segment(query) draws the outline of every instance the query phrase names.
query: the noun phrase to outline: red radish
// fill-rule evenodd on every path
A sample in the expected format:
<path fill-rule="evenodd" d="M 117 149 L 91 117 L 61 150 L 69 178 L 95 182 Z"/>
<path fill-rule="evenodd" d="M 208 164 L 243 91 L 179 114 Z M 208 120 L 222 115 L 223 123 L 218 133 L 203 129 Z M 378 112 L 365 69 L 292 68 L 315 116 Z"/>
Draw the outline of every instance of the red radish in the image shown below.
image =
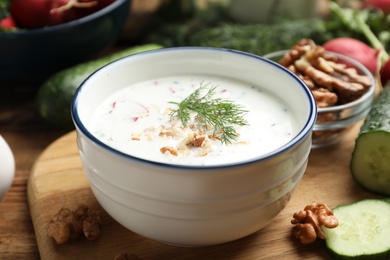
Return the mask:
<path fill-rule="evenodd" d="M 29 29 L 40 28 L 59 24 L 75 20 L 99 10 L 115 1 L 116 0 L 11 0 L 10 7 L 11 16 L 14 18 L 16 23 L 19 27 Z"/>
<path fill-rule="evenodd" d="M 82 11 L 85 13 L 91 14 L 92 13 L 100 10 L 104 8 L 114 2 L 116 1 L 114 0 L 97 0 L 97 5 L 90 8 L 84 8 Z M 87 2 L 92 0 L 80 0 L 80 2 Z"/>
<path fill-rule="evenodd" d="M 20 27 L 30 29 L 39 28 L 43 27 L 47 25 L 47 21 L 52 4 L 50 0 L 12 0 L 10 4 L 10 12 L 16 23 Z"/>
<path fill-rule="evenodd" d="M 356 39 L 352 38 L 345 37 L 336 38 L 328 41 L 323 46 L 325 50 L 341 54 L 349 57 L 359 62 L 365 66 L 371 73 L 375 75 L 378 69 L 378 56 L 380 51 L 372 48 L 368 45 Z"/>
<path fill-rule="evenodd" d="M 114 0 L 99 0 L 98 3 L 99 1 L 98 5 L 99 9 L 101 9 L 113 3 L 114 2 L 116 1 Z"/>
<path fill-rule="evenodd" d="M 0 21 L 0 27 L 6 29 L 12 29 L 16 28 L 16 25 L 12 17 L 11 16 L 7 16 L 9 17 L 6 17 L 1 20 Z"/>
<path fill-rule="evenodd" d="M 380 70 L 380 78 L 382 86 L 385 87 L 386 85 L 390 80 L 390 60 L 389 58 L 383 65 Z"/>
<path fill-rule="evenodd" d="M 79 0 L 57 0 L 53 2 L 52 9 L 51 9 L 47 24 L 50 25 L 54 25 L 64 23 L 71 21 L 76 20 L 89 14 L 95 11 L 91 9 L 98 5 L 98 0 L 85 0 L 83 1 Z M 92 11 L 84 11 L 90 9 Z"/>
<path fill-rule="evenodd" d="M 390 13 L 390 0 L 365 0 L 363 3 L 363 8 L 371 7 L 376 8 L 382 10 L 385 14 Z"/>

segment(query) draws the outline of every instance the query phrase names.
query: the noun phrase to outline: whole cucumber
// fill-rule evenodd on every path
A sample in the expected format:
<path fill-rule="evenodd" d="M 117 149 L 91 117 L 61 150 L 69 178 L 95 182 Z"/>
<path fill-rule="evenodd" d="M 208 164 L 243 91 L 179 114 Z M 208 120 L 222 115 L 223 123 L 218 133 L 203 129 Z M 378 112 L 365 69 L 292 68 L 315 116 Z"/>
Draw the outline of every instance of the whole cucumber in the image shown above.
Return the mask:
<path fill-rule="evenodd" d="M 71 117 L 70 108 L 72 98 L 76 90 L 83 81 L 96 70 L 111 62 L 129 55 L 151 50 L 162 48 L 162 46 L 155 44 L 144 44 L 146 45 L 135 46 L 122 50 L 110 55 L 94 60 L 79 64 L 56 73 L 47 79 L 38 90 L 36 100 L 39 115 L 48 123 L 56 128 L 67 129 L 72 129 L 73 125 Z"/>
<path fill-rule="evenodd" d="M 351 173 L 353 177 L 361 186 L 367 190 L 384 195 L 390 196 L 390 85 L 384 88 L 375 101 L 364 123 L 361 128 L 355 143 L 355 145 L 350 164 Z"/>

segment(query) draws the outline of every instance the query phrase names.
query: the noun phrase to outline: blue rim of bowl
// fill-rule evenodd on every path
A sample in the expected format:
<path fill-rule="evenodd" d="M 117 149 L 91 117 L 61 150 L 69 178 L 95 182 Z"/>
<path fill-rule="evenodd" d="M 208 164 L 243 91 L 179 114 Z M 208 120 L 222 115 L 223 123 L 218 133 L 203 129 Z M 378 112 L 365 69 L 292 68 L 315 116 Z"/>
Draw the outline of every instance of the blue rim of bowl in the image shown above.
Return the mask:
<path fill-rule="evenodd" d="M 0 33 L 0 38 L 11 38 L 19 36 L 24 36 L 38 34 L 48 33 L 54 31 L 58 31 L 63 29 L 67 29 L 76 25 L 83 24 L 87 23 L 96 19 L 116 9 L 127 2 L 131 2 L 133 0 L 115 0 L 114 2 L 103 8 L 86 16 L 80 18 L 76 20 L 56 25 L 33 29 L 24 29 L 19 31 L 3 33 Z"/>
<path fill-rule="evenodd" d="M 370 77 L 372 84 L 371 86 L 365 94 L 356 100 L 352 102 L 350 102 L 346 104 L 335 106 L 323 108 L 318 108 L 318 113 L 323 113 L 336 112 L 342 110 L 348 109 L 353 107 L 360 103 L 364 102 L 365 101 L 371 97 L 373 98 L 373 97 L 375 90 L 375 80 L 373 76 L 369 70 L 363 65 L 357 61 L 347 56 L 333 52 L 327 51 L 327 52 L 335 55 L 338 56 L 346 61 L 351 64 L 355 66 L 364 74 Z M 280 50 L 282 51 L 273 52 L 262 56 L 263 58 L 270 59 L 274 57 L 281 56 L 285 54 L 289 50 Z"/>
<path fill-rule="evenodd" d="M 173 47 L 147 51 L 127 56 L 107 64 L 97 70 L 84 80 L 80 85 L 73 96 L 71 104 L 71 114 L 73 122 L 76 128 L 86 136 L 91 141 L 106 150 L 125 158 L 152 165 L 157 166 L 170 168 L 196 170 L 220 169 L 225 168 L 236 167 L 272 158 L 294 147 L 309 135 L 310 135 L 316 121 L 317 115 L 317 108 L 314 96 L 310 90 L 303 81 L 292 72 L 278 63 L 253 54 L 241 51 L 230 49 L 210 47 L 197 47 L 191 46 L 189 47 Z M 84 86 L 88 80 L 90 78 L 101 70 L 121 60 L 130 58 L 134 55 L 135 57 L 152 55 L 156 53 L 176 51 L 184 51 L 182 50 L 199 51 L 213 51 L 230 53 L 244 56 L 265 62 L 285 72 L 298 82 L 305 93 L 308 100 L 310 111 L 307 120 L 301 130 L 288 142 L 282 146 L 271 152 L 254 158 L 235 163 L 230 163 L 214 165 L 187 165 L 157 162 L 133 156 L 115 149 L 99 140 L 85 127 L 80 118 L 77 110 L 77 106 L 80 94 Z"/>

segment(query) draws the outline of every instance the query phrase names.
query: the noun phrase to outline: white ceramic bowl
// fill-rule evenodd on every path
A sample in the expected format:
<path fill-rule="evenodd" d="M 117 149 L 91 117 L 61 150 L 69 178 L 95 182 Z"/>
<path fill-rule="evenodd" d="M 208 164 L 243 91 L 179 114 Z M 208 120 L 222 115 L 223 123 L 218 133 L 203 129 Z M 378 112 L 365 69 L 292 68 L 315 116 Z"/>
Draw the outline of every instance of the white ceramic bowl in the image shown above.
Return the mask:
<path fill-rule="evenodd" d="M 365 94 L 356 100 L 345 104 L 322 108 L 318 108 L 318 118 L 334 118 L 334 120 L 328 121 L 317 121 L 313 129 L 313 135 L 312 139 L 313 141 L 312 148 L 319 148 L 324 147 L 338 143 L 353 125 L 363 119 L 367 116 L 373 102 L 376 86 L 374 77 L 363 65 L 355 60 L 343 55 L 335 53 L 331 53 L 337 56 L 340 61 L 357 69 L 358 73 L 362 75 L 365 75 L 371 79 L 372 84 Z M 280 51 L 264 55 L 263 57 L 278 62 L 282 58 L 287 51 L 285 50 Z"/>
<path fill-rule="evenodd" d="M 10 148 L 2 136 L 0 134 L 0 159 L 1 163 L 0 170 L 0 202 L 3 200 L 12 183 L 14 177 L 15 169 L 15 164 L 13 154 Z"/>
<path fill-rule="evenodd" d="M 276 63 L 251 54 L 231 50 L 193 47 L 182 47 L 146 52 L 121 59 L 102 68 L 90 76 L 79 88 L 75 94 L 72 104 L 72 116 L 77 130 L 77 141 L 84 171 L 88 178 L 93 192 L 102 206 L 114 219 L 127 228 L 141 235 L 164 243 L 183 246 L 202 246 L 222 243 L 242 238 L 259 230 L 272 220 L 286 205 L 305 171 L 311 147 L 311 132 L 317 114 L 315 101 L 309 89 L 295 75 Z M 287 103 L 295 116 L 296 131 L 289 142 L 264 155 L 245 161 L 213 166 L 180 165 L 167 163 L 160 163 L 135 157 L 119 151 L 102 142 L 93 135 L 91 127 L 91 118 L 98 105 L 111 94 L 133 84 L 163 77 L 179 75 L 209 75 L 238 80 L 247 82 L 258 88 L 268 90 Z"/>

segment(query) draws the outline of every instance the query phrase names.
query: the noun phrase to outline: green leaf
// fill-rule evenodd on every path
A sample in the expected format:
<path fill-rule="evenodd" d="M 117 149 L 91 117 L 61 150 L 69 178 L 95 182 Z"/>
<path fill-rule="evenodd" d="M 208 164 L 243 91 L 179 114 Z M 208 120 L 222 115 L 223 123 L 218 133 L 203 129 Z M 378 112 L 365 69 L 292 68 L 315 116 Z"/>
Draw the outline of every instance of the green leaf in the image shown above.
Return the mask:
<path fill-rule="evenodd" d="M 248 111 L 243 108 L 243 106 L 234 103 L 233 101 L 214 97 L 216 88 L 216 86 L 208 87 L 209 83 L 205 85 L 201 84 L 199 88 L 192 92 L 189 96 L 179 103 L 175 102 L 168 102 L 178 106 L 178 108 L 173 110 L 170 114 L 172 119 L 176 118 L 179 119 L 184 127 L 188 127 L 189 123 L 192 119 L 196 122 L 197 129 L 201 132 L 207 131 L 211 131 L 213 136 L 220 139 L 222 143 L 229 144 L 239 136 L 235 129 L 235 126 L 240 125 L 238 126 L 248 125 L 248 123 L 244 118 L 244 116 Z M 196 115 L 192 117 L 193 113 Z"/>

